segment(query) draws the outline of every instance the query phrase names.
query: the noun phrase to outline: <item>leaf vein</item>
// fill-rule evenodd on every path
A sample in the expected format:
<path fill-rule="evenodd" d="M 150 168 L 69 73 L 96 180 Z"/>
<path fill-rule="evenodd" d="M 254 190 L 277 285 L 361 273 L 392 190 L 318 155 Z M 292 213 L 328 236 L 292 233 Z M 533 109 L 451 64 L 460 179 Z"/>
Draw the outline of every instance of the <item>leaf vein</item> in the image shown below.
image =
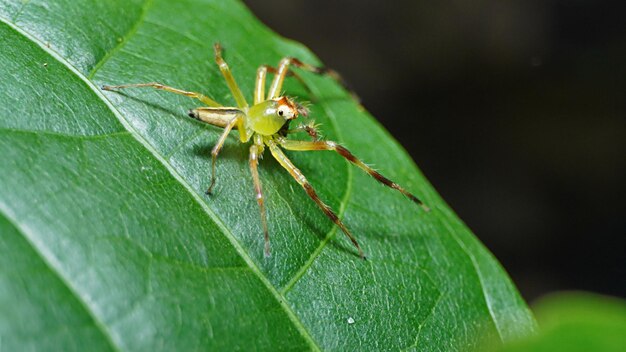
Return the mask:
<path fill-rule="evenodd" d="M 137 31 L 140 26 L 144 21 L 149 8 L 152 4 L 154 0 L 146 0 L 142 7 L 142 11 L 139 17 L 136 22 L 124 36 L 122 36 L 122 40 L 113 48 L 104 55 L 101 60 L 97 62 L 87 76 L 87 78 L 91 80 L 99 69 L 118 51 L 127 43 L 128 39 L 134 35 Z"/>
<path fill-rule="evenodd" d="M 475 271 L 481 287 L 481 293 L 483 297 L 487 311 L 494 325 L 496 331 L 501 342 L 505 342 L 501 332 L 497 321 L 494 315 L 486 289 L 482 275 L 475 258 L 468 250 L 463 243 L 458 237 L 447 221 L 440 221 L 448 231 L 457 244 L 461 250 L 469 259 Z"/>
<path fill-rule="evenodd" d="M 288 291 L 292 289 L 295 285 L 305 274 L 307 270 L 311 267 L 327 244 L 334 236 L 337 231 L 338 227 L 335 224 L 327 234 L 324 239 L 303 265 L 281 290 L 281 294 L 285 295 Z M 342 219 L 347 207 L 348 201 L 352 194 L 353 183 L 354 179 L 352 167 L 346 164 L 347 172 L 346 190 L 340 202 L 338 213 L 339 218 Z M 342 142 L 341 133 L 336 124 L 336 117 L 332 111 L 330 111 L 325 103 L 321 102 L 320 104 L 325 112 L 330 118 L 330 122 L 337 135 L 338 142 Z M 314 94 L 319 95 L 319 92 L 316 88 Z"/>
<path fill-rule="evenodd" d="M 14 23 L 16 23 L 19 17 L 23 12 L 25 8 L 31 1 L 32 0 L 26 0 L 22 2 L 22 4 L 18 10 L 13 17 L 11 21 Z"/>
<path fill-rule="evenodd" d="M 113 350 L 118 351 L 123 350 L 115 342 L 110 331 L 107 328 L 103 321 L 101 321 L 93 308 L 89 304 L 87 299 L 81 295 L 79 290 L 74 287 L 69 279 L 62 275 L 61 265 L 56 259 L 52 253 L 48 253 L 45 249 L 45 245 L 40 244 L 35 235 L 32 234 L 14 218 L 8 215 L 10 212 L 8 208 L 4 203 L 0 203 L 0 216 L 2 216 L 18 230 L 36 255 L 38 255 L 41 260 L 51 273 L 56 276 L 59 280 L 72 294 L 77 300 L 86 313 L 93 321 L 95 326 L 102 334 L 104 338 Z"/>
<path fill-rule="evenodd" d="M 118 136 L 131 135 L 127 130 L 95 135 L 78 135 L 60 132 L 33 130 L 14 128 L 0 127 L 0 133 L 4 132 L 9 133 L 18 133 L 35 135 L 42 136 L 52 136 L 82 140 L 90 140 L 106 138 Z"/>
<path fill-rule="evenodd" d="M 121 114 L 104 95 L 97 86 L 61 55 L 52 49 L 47 47 L 40 39 L 17 26 L 11 23 L 5 23 L 29 40 L 36 44 L 43 50 L 66 67 L 86 84 L 98 98 L 100 98 L 133 137 L 162 164 L 165 169 L 187 190 L 192 197 L 215 223 L 237 252 L 267 289 L 284 311 L 294 326 L 314 351 L 320 351 L 321 349 L 300 320 L 286 300 L 271 283 L 268 278 L 264 275 L 233 233 L 192 187 L 172 165 L 144 138 L 137 132 L 130 122 L 125 119 Z"/>
<path fill-rule="evenodd" d="M 438 291 L 439 293 L 437 298 L 430 311 L 426 317 L 421 322 L 418 327 L 418 331 L 414 342 L 412 345 L 405 348 L 401 351 L 407 351 L 411 349 L 416 348 L 418 345 L 421 334 L 423 328 L 427 323 L 429 319 L 433 316 L 435 311 L 437 307 L 443 299 L 444 295 L 445 294 L 440 291 Z"/>

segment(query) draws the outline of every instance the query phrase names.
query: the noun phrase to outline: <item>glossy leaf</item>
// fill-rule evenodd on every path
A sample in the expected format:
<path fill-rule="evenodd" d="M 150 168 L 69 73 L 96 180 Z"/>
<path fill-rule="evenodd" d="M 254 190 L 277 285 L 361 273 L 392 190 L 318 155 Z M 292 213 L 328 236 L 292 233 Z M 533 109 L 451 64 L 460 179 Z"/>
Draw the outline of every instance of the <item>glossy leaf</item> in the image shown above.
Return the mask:
<path fill-rule="evenodd" d="M 534 320 L 504 271 L 434 191 L 399 144 L 333 80 L 302 73 L 316 97 L 311 114 L 322 126 L 326 137 L 338 141 L 419 196 L 433 209 L 428 214 L 392 190 L 386 189 L 330 152 L 288 153 L 357 236 L 369 259 L 360 261 L 354 249 L 269 154 L 260 162 L 273 249 L 271 258 L 263 257 L 263 237 L 247 162 L 248 146 L 239 144 L 235 133 L 228 140 L 218 162 L 218 183 L 213 197 L 203 194 L 209 182 L 210 151 L 221 131 L 186 117 L 187 109 L 202 105 L 185 97 L 148 89 L 102 92 L 99 85 L 157 81 L 188 90 L 200 91 L 229 106 L 234 102 L 212 59 L 212 44 L 218 40 L 226 48 L 225 57 L 250 101 L 256 67 L 290 55 L 311 63 L 320 63 L 306 48 L 270 32 L 238 1 L 0 1 L 0 13 L 0 232 L 0 348 L 8 350 L 193 350 L 377 350 L 464 351 L 480 345 L 480 339 L 494 337 L 504 341 L 533 331 Z M 290 81 L 284 89 L 302 100 L 314 100 L 298 83 Z"/>

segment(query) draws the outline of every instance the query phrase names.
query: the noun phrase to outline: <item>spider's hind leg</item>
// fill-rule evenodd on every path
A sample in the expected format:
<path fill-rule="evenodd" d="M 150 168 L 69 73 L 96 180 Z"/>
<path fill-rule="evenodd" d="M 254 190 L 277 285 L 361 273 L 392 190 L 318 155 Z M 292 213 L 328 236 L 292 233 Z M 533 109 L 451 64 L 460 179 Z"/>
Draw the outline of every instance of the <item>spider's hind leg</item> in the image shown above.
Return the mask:
<path fill-rule="evenodd" d="M 364 163 L 350 152 L 349 150 L 333 141 L 304 141 L 288 140 L 283 138 L 278 141 L 286 150 L 300 151 L 333 150 L 343 157 L 366 172 L 378 181 L 386 186 L 394 189 L 400 192 L 419 205 L 426 211 L 430 211 L 430 209 L 417 197 L 396 183 L 390 180 Z"/>
<path fill-rule="evenodd" d="M 133 88 L 138 88 L 147 87 L 162 90 L 176 94 L 183 95 L 194 99 L 198 99 L 205 104 L 212 107 L 220 107 L 222 105 L 200 93 L 186 91 L 172 87 L 164 85 L 160 83 L 154 82 L 149 83 L 131 84 L 113 86 L 105 85 L 101 87 L 104 90 L 112 91 L 120 89 Z"/>

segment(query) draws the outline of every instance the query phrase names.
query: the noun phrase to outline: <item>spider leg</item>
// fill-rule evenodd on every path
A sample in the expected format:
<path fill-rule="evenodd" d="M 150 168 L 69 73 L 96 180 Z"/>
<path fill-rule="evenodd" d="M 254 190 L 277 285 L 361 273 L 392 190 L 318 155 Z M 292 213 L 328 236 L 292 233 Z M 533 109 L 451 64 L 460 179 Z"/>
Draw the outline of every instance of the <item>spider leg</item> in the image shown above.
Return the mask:
<path fill-rule="evenodd" d="M 304 189 L 309 197 L 313 200 L 329 219 L 333 221 L 344 233 L 350 240 L 357 249 L 361 258 L 366 259 L 364 254 L 355 237 L 350 232 L 332 209 L 321 200 L 314 189 L 299 169 L 291 162 L 274 141 L 270 140 L 267 143 L 271 153 L 274 157 L 291 175 Z"/>
<path fill-rule="evenodd" d="M 254 104 L 257 104 L 265 100 L 265 86 L 268 67 L 267 65 L 261 65 L 257 70 L 256 81 L 255 79 L 254 98 Z"/>
<path fill-rule="evenodd" d="M 263 226 L 265 246 L 264 253 L 266 257 L 270 257 L 270 250 L 269 235 L 263 196 L 261 182 L 259 177 L 258 168 L 258 159 L 263 150 L 263 145 L 259 146 L 254 143 L 250 148 L 249 164 L 254 183 L 255 193 L 260 212 L 261 220 Z"/>
<path fill-rule="evenodd" d="M 239 115 L 232 119 L 224 128 L 224 130 L 218 141 L 212 150 L 211 154 L 212 158 L 212 169 L 211 182 L 206 194 L 211 194 L 213 188 L 215 184 L 216 176 L 216 160 L 219 153 L 224 144 L 226 139 L 233 127 L 239 123 L 243 119 Z"/>
<path fill-rule="evenodd" d="M 247 107 L 248 104 L 243 95 L 232 74 L 229 67 L 222 57 L 222 46 L 218 43 L 214 44 L 215 59 L 218 66 L 239 108 L 240 107 Z"/>
<path fill-rule="evenodd" d="M 268 99 L 273 99 L 279 96 L 281 91 L 285 76 L 288 74 L 290 64 L 301 69 L 320 75 L 326 75 L 332 78 L 350 92 L 351 96 L 359 103 L 360 99 L 338 72 L 329 68 L 315 66 L 304 63 L 297 58 L 289 57 L 285 57 L 280 62 L 278 66 L 277 73 L 270 87 L 270 90 L 268 94 Z M 294 74 L 310 93 L 311 91 L 308 85 L 298 76 Z"/>
<path fill-rule="evenodd" d="M 227 126 L 230 121 L 237 116 L 242 114 L 242 111 L 238 109 L 230 107 L 221 107 L 217 108 L 209 107 L 201 107 L 197 108 L 188 110 L 188 115 L 193 118 L 200 121 L 216 126 L 223 128 Z"/>
<path fill-rule="evenodd" d="M 255 86 L 254 95 L 254 103 L 257 104 L 265 100 L 265 85 L 267 73 L 277 74 L 278 70 L 272 66 L 266 65 L 261 65 L 257 70 L 256 82 Z M 295 72 L 289 70 L 285 76 L 292 76 L 296 79 L 303 85 L 307 92 L 310 96 L 314 97 L 314 93 L 310 89 L 310 88 L 302 78 L 302 77 Z"/>
<path fill-rule="evenodd" d="M 307 141 L 302 141 L 288 140 L 283 138 L 279 140 L 281 146 L 288 150 L 299 151 L 329 150 L 333 150 L 346 159 L 366 172 L 378 181 L 386 186 L 394 189 L 400 192 L 419 205 L 426 211 L 430 211 L 430 209 L 418 198 L 394 182 L 393 182 L 381 174 L 364 163 L 350 152 L 349 150 L 333 141 L 315 141 L 311 142 Z"/>
<path fill-rule="evenodd" d="M 168 86 L 155 82 L 151 82 L 149 83 L 131 84 L 112 86 L 105 85 L 101 87 L 103 90 L 107 90 L 111 91 L 119 89 L 131 88 L 148 87 L 166 91 L 177 94 L 182 95 L 199 100 L 205 104 L 212 107 L 220 107 L 222 105 L 200 93 L 186 91 L 175 88 Z"/>

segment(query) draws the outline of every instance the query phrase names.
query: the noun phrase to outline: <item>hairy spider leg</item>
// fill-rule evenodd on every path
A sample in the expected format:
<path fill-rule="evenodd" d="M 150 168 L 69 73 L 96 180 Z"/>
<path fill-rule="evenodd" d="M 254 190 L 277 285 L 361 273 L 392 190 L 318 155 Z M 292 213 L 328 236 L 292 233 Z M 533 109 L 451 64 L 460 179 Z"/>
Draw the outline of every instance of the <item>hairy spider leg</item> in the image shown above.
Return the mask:
<path fill-rule="evenodd" d="M 269 235 L 265 209 L 264 200 L 261 183 L 259 176 L 258 169 L 258 160 L 263 151 L 263 146 L 254 144 L 250 147 L 249 164 L 254 184 L 255 194 L 256 198 L 259 208 L 264 234 L 264 243 L 265 241 L 264 253 L 266 257 L 270 257 L 270 250 Z"/>
<path fill-rule="evenodd" d="M 215 60 L 216 62 L 237 104 L 240 108 L 249 106 L 244 97 L 242 92 L 236 82 L 231 72 L 229 67 L 223 58 L 221 53 L 222 51 L 221 45 L 218 43 L 214 43 Z"/>
<path fill-rule="evenodd" d="M 308 92 L 311 92 L 310 87 L 300 78 L 296 74 L 289 70 L 289 66 L 292 65 L 304 70 L 320 75 L 324 75 L 329 76 L 349 91 L 352 97 L 359 103 L 360 99 L 356 93 L 352 90 L 344 79 L 337 71 L 324 67 L 319 67 L 304 63 L 297 58 L 289 57 L 284 57 L 279 63 L 276 76 L 272 82 L 268 95 L 268 99 L 272 99 L 277 98 L 280 94 L 285 76 L 287 76 L 289 72 L 292 72 L 297 79 L 304 85 Z"/>
<path fill-rule="evenodd" d="M 329 219 L 333 221 L 344 233 L 358 250 L 360 257 L 366 259 L 364 254 L 355 237 L 350 232 L 332 209 L 321 200 L 314 189 L 302 173 L 287 157 L 273 140 L 268 140 L 267 143 L 271 153 L 274 157 L 291 175 L 304 189 L 309 197 L 313 200 Z"/>
<path fill-rule="evenodd" d="M 215 184 L 216 176 L 216 160 L 219 153 L 224 144 L 226 139 L 233 127 L 237 125 L 242 119 L 241 115 L 239 115 L 232 119 L 224 128 L 224 130 L 215 146 L 213 148 L 211 153 L 212 159 L 212 169 L 211 182 L 206 194 L 211 194 L 213 188 Z"/>
<path fill-rule="evenodd" d="M 164 85 L 160 83 L 154 82 L 149 83 L 131 84 L 112 86 L 105 85 L 101 87 L 104 90 L 109 90 L 109 91 L 118 89 L 133 88 L 148 87 L 166 91 L 177 94 L 182 95 L 199 100 L 205 104 L 212 107 L 221 107 L 222 105 L 200 93 L 186 91 Z"/>
<path fill-rule="evenodd" d="M 279 141 L 280 145 L 287 150 L 298 151 L 333 150 L 343 157 L 366 172 L 378 181 L 386 186 L 394 189 L 400 192 L 419 205 L 426 211 L 430 211 L 430 209 L 419 199 L 414 195 L 403 188 L 396 183 L 390 180 L 364 163 L 350 152 L 349 150 L 333 141 L 312 141 L 314 142 L 304 141 L 288 140 L 282 137 Z"/>

